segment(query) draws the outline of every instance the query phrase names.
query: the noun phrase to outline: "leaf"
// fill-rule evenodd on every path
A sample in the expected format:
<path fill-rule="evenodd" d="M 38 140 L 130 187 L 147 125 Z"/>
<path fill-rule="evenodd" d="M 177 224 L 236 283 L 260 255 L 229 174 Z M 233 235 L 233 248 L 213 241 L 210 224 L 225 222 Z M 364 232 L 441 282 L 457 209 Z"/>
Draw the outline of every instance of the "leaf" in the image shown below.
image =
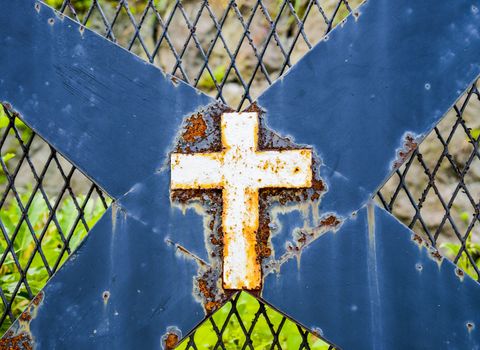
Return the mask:
<path fill-rule="evenodd" d="M 226 65 L 221 65 L 217 67 L 216 67 L 213 72 L 213 79 L 211 73 L 206 70 L 205 69 L 201 76 L 198 83 L 198 87 L 212 90 L 213 89 L 215 88 L 215 82 L 219 83 L 222 82 L 225 76 L 226 72 Z"/>
<path fill-rule="evenodd" d="M 470 134 L 474 140 L 478 141 L 480 134 L 480 129 L 478 128 L 473 128 L 475 129 L 471 129 Z M 467 140 L 468 141 L 469 141 L 468 137 Z"/>
<path fill-rule="evenodd" d="M 5 114 L 3 110 L 4 109 L 0 107 L 0 128 L 4 128 L 8 126 L 10 124 L 10 120 Z"/>
<path fill-rule="evenodd" d="M 9 152 L 2 156 L 2 159 L 4 163 L 7 163 L 8 161 L 16 156 L 15 153 L 13 153 Z"/>
<path fill-rule="evenodd" d="M 460 219 L 464 222 L 468 224 L 470 221 L 470 214 L 468 212 L 464 211 L 460 213 Z"/>
<path fill-rule="evenodd" d="M 456 256 L 458 253 L 461 247 L 461 244 L 454 243 L 450 242 L 445 242 L 438 246 L 442 249 L 446 249 L 446 253 L 452 257 Z"/>

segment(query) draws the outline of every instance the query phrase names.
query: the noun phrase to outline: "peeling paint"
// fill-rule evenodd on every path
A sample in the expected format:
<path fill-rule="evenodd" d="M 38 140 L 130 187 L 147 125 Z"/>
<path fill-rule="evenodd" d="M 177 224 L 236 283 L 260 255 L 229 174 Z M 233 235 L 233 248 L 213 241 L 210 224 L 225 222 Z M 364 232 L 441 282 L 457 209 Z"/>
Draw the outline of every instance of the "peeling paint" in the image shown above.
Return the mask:
<path fill-rule="evenodd" d="M 267 138 L 259 133 L 259 117 L 257 112 L 247 112 L 243 113 L 223 113 L 220 122 L 222 151 L 207 153 L 172 153 L 171 158 L 171 190 L 189 190 L 222 189 L 223 260 L 223 279 L 224 289 L 237 289 L 258 290 L 261 286 L 261 259 L 258 255 L 257 242 L 257 234 L 259 226 L 259 190 L 265 188 L 308 188 L 312 186 L 312 151 L 308 148 L 263 150 L 259 150 L 259 137 Z M 183 138 L 187 143 L 206 136 L 207 125 L 200 114 L 188 118 Z"/>
<path fill-rule="evenodd" d="M 258 153 L 287 155 L 295 153 L 308 157 L 310 173 L 308 181 L 299 188 L 289 188 L 287 183 L 274 187 L 261 188 L 262 180 L 252 186 L 259 189 L 251 193 L 245 203 L 251 210 L 246 211 L 250 221 L 255 210 L 259 215 L 252 222 L 248 241 L 253 242 L 248 254 L 258 267 L 245 274 L 254 283 L 237 285 L 225 283 L 230 274 L 225 272 L 224 257 L 229 255 L 229 246 L 224 233 L 226 204 L 223 199 L 225 192 L 220 189 L 226 184 L 225 178 L 212 168 L 219 167 L 223 159 L 222 152 L 232 146 L 227 143 L 222 146 L 222 140 L 227 140 L 227 135 L 222 135 L 222 114 L 230 112 L 225 106 L 218 104 L 188 116 L 178 136 L 171 159 L 172 179 L 176 176 L 174 172 L 182 161 L 181 157 L 203 155 L 201 166 L 210 165 L 204 173 L 205 181 L 185 181 L 189 184 L 176 183 L 172 186 L 171 197 L 172 206 L 179 208 L 184 214 L 189 207 L 204 217 L 204 235 L 209 261 L 198 264 L 198 273 L 194 280 L 194 295 L 203 305 L 207 314 L 217 309 L 231 294 L 230 290 L 243 289 L 254 291 L 260 288 L 264 275 L 279 263 L 274 260 L 271 240 L 275 216 L 282 210 L 298 210 L 305 213 L 305 222 L 311 214 L 315 217 L 313 226 L 305 223 L 304 235 L 310 237 L 301 244 L 302 248 L 328 230 L 338 228 L 341 221 L 332 214 L 321 216 L 318 212 L 319 200 L 326 191 L 326 186 L 319 175 L 321 160 L 309 149 L 302 145 L 297 145 L 287 137 L 282 137 L 269 129 L 262 115 L 265 112 L 254 103 L 245 111 L 251 116 L 256 116 L 258 123 L 254 130 L 253 149 L 257 148 Z M 305 172 L 306 168 L 289 164 L 291 163 L 264 162 L 261 171 L 276 174 L 291 168 L 292 174 Z M 193 258 L 189 252 L 175 245 L 183 255 Z M 200 163 L 193 166 L 198 174 Z M 234 266 L 243 266 L 237 261 Z M 237 161 L 241 156 L 231 158 Z M 283 260 L 290 258 L 291 252 Z"/>
<path fill-rule="evenodd" d="M 403 135 L 403 142 L 401 148 L 397 150 L 397 156 L 393 163 L 392 167 L 394 170 L 400 168 L 405 161 L 410 158 L 411 154 L 417 149 L 419 142 L 417 141 L 421 138 L 419 135 L 415 135 L 412 133 L 408 132 Z"/>
<path fill-rule="evenodd" d="M 3 336 L 0 340 L 0 350 L 30 350 L 34 349 L 34 340 L 30 330 L 30 322 L 36 318 L 39 308 L 42 304 L 44 297 L 44 293 L 43 291 L 36 295 L 25 311 L 21 314 L 17 321 Z"/>
<path fill-rule="evenodd" d="M 178 344 L 180 339 L 182 339 L 182 332 L 176 327 L 169 327 L 164 335 L 162 336 L 161 341 L 162 349 L 169 350 L 174 349 Z"/>
<path fill-rule="evenodd" d="M 291 259 L 296 258 L 299 266 L 303 250 L 324 234 L 331 231 L 335 232 L 339 229 L 344 221 L 344 219 L 338 217 L 332 212 L 321 217 L 319 225 L 315 227 L 308 227 L 297 230 L 293 232 L 293 240 L 286 242 L 286 252 L 277 259 L 272 258 L 266 261 L 264 265 L 264 277 L 271 273 L 280 273 L 281 269 L 281 266 Z"/>

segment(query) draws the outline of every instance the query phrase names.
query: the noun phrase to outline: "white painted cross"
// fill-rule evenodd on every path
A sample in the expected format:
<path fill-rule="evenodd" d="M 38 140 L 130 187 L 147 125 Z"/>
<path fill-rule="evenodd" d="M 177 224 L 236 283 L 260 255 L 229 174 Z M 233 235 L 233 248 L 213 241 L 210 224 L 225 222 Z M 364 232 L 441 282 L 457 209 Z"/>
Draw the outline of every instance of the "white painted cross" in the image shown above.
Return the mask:
<path fill-rule="evenodd" d="M 223 203 L 222 214 L 223 242 L 223 286 L 227 289 L 241 289 L 254 290 L 260 288 L 262 282 L 261 267 L 256 250 L 256 234 L 259 224 L 259 188 L 300 188 L 311 187 L 312 179 L 312 154 L 310 149 L 267 151 L 257 151 L 259 125 L 257 113 L 223 113 L 221 120 L 221 135 L 223 151 L 215 153 L 171 154 L 171 189 L 222 189 L 222 199 Z"/>

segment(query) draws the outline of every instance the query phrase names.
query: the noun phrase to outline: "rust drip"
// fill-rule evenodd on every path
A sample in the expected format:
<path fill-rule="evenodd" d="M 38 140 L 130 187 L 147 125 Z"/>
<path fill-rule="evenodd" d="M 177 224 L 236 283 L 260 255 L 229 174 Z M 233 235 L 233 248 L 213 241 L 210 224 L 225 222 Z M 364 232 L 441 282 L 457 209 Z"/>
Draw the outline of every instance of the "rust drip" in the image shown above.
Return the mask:
<path fill-rule="evenodd" d="M 411 155 L 417 148 L 419 143 L 415 140 L 418 139 L 413 135 L 409 133 L 407 133 L 404 138 L 404 141 L 402 146 L 400 150 L 398 150 L 396 159 L 393 163 L 393 168 L 394 170 L 400 168 L 400 167 Z"/>
<path fill-rule="evenodd" d="M 220 271 L 216 271 L 210 268 L 202 274 L 195 279 L 195 287 L 200 295 L 201 295 L 205 311 L 208 316 L 217 310 L 235 293 L 229 290 L 224 290 L 221 283 L 218 282 L 221 278 L 221 274 Z"/>
<path fill-rule="evenodd" d="M 294 233 L 294 239 L 286 243 L 286 252 L 278 259 L 271 259 L 265 266 L 265 275 L 274 272 L 279 272 L 282 265 L 293 258 L 297 258 L 299 262 L 303 250 L 324 234 L 330 231 L 337 231 L 341 226 L 345 219 L 340 218 L 333 214 L 327 214 L 321 218 L 319 225 L 311 229 L 300 229 Z"/>

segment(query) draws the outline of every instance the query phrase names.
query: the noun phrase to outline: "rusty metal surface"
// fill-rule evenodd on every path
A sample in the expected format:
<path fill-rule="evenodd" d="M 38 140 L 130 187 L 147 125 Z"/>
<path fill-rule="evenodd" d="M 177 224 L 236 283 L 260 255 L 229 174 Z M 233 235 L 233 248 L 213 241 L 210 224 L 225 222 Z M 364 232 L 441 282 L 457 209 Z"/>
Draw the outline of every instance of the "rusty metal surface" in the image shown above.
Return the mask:
<path fill-rule="evenodd" d="M 258 191 L 258 224 L 255 253 L 265 278 L 261 296 L 308 327 L 322 329 L 325 336 L 346 349 L 403 348 L 404 342 L 475 349 L 480 343 L 476 328 L 480 287 L 468 277 L 456 275 L 452 264 L 438 261 L 438 253 L 419 248 L 410 231 L 380 210 L 364 208 L 380 184 L 441 117 L 479 73 L 480 38 L 475 26 L 480 16 L 470 1 L 435 3 L 435 14 L 431 10 L 433 2 L 370 0 L 357 13 L 302 59 L 286 76 L 271 87 L 249 111 L 259 113 L 258 146 L 264 151 L 311 149 L 312 172 L 310 189 L 263 189 Z M 50 349 L 156 348 L 170 346 L 233 295 L 222 283 L 224 202 L 221 191 L 191 185 L 201 175 L 194 169 L 186 184 L 171 191 L 170 154 L 201 153 L 222 153 L 221 115 L 232 111 L 183 84 L 173 82 L 153 67 L 64 18 L 60 18 L 44 5 L 24 1 L 1 4 L 9 11 L 0 13 L 0 38 L 5 54 L 0 55 L 0 99 L 11 104 L 29 125 L 116 198 L 114 205 L 93 229 L 86 241 L 44 288 L 42 303 L 25 328 L 19 319 L 3 341 L 15 341 L 21 348 Z M 421 288 L 435 282 L 443 287 L 436 296 Z M 471 302 L 459 311 L 454 298 L 461 297 Z M 218 173 L 203 174 L 218 188 Z M 442 333 L 432 340 L 425 337 L 430 328 Z M 123 71 L 114 71 L 108 60 L 117 60 Z M 455 87 L 442 79 L 445 75 L 455 76 Z M 423 324 L 411 321 L 421 309 Z M 71 70 L 83 72 L 82 78 L 68 76 Z M 112 91 L 129 93 L 129 100 Z"/>
<path fill-rule="evenodd" d="M 199 190 L 222 189 L 222 211 L 223 265 L 222 281 L 224 289 L 237 290 L 260 290 L 262 283 L 261 260 L 257 251 L 257 239 L 256 234 L 259 228 L 260 215 L 259 210 L 259 191 L 263 188 L 310 188 L 312 184 L 312 152 L 308 149 L 259 150 L 259 117 L 257 112 L 247 112 L 243 113 L 223 113 L 220 120 L 222 151 L 213 153 L 172 153 L 171 158 L 171 190 L 185 190 L 194 189 Z M 203 119 L 198 115 L 196 121 Z M 202 130 L 198 126 L 195 130 Z"/>

